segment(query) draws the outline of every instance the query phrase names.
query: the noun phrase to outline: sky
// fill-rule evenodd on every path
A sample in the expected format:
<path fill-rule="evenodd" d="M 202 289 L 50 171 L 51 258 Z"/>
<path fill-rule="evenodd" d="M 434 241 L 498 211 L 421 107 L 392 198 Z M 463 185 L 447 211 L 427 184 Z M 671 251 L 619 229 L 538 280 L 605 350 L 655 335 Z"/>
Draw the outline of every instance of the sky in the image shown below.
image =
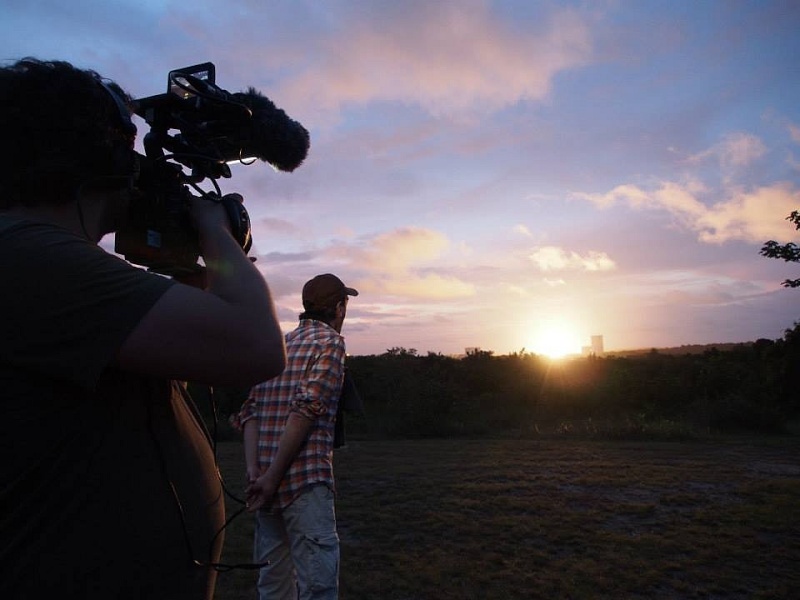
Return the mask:
<path fill-rule="evenodd" d="M 599 334 L 607 351 L 777 339 L 800 318 L 800 290 L 781 287 L 783 279 L 800 277 L 800 265 L 759 256 L 764 241 L 797 242 L 800 235 L 786 217 L 800 206 L 800 5 L 797 1 L 631 0 L 563 1 L 269 0 L 115 0 L 1 0 L 0 5 L 0 59 L 6 62 L 28 56 L 69 61 L 114 80 L 135 98 L 165 93 L 168 71 L 207 61 L 215 63 L 217 85 L 233 93 L 254 86 L 309 131 L 312 144 L 304 163 L 291 173 L 261 163 L 234 166 L 232 179 L 219 180 L 224 192 L 241 192 L 252 221 L 253 255 L 272 292 L 283 329 L 296 326 L 303 283 L 318 273 L 333 272 L 361 293 L 350 301 L 343 331 L 350 355 L 380 354 L 394 347 L 451 355 L 474 347 L 496 353 L 577 353 Z M 137 116 L 140 136 L 149 129 Z"/>

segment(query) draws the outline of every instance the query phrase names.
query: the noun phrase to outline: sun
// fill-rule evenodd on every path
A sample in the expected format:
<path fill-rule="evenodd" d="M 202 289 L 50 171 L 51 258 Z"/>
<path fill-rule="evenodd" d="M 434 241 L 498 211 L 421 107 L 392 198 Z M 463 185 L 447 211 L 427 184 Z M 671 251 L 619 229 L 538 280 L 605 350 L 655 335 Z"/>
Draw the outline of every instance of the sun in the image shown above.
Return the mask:
<path fill-rule="evenodd" d="M 572 354 L 580 353 L 580 339 L 572 325 L 561 321 L 547 321 L 536 327 L 532 337 L 532 352 L 546 356 L 552 359 L 560 359 Z"/>

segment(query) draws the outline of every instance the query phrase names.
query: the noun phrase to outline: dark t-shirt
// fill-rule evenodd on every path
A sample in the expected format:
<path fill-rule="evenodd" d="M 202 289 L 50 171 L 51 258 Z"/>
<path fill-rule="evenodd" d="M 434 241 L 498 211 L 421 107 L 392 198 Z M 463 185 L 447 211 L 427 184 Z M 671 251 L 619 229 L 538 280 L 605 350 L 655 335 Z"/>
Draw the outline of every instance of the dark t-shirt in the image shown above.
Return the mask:
<path fill-rule="evenodd" d="M 122 372 L 109 364 L 134 326 L 173 283 L 167 279 L 144 272 L 61 228 L 0 215 L 0 513 L 0 598 L 56 597 L 72 598 L 212 598 L 214 571 L 194 564 L 218 559 L 223 536 L 214 537 L 224 522 L 223 499 L 206 430 L 185 390 L 178 383 Z"/>

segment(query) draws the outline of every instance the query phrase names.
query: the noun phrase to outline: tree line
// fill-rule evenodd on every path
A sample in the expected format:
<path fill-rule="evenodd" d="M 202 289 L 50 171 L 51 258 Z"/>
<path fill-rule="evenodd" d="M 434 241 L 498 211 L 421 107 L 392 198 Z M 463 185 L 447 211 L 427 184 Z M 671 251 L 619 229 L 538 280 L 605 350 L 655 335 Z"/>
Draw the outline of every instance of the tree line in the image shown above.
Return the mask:
<path fill-rule="evenodd" d="M 549 433 L 576 433 L 601 436 L 689 436 L 705 432 L 780 432 L 800 417 L 800 323 L 778 340 L 762 339 L 722 351 L 713 347 L 699 354 L 667 354 L 655 350 L 635 356 L 593 356 L 555 361 L 525 351 L 502 356 L 479 350 L 459 359 L 432 353 L 420 357 L 414 349 L 393 348 L 380 355 L 349 357 L 348 366 L 365 403 L 365 415 L 347 420 L 348 435 L 370 437 L 422 437 L 508 435 L 521 436 Z"/>
<path fill-rule="evenodd" d="M 525 351 L 504 355 L 477 350 L 461 358 L 395 347 L 380 355 L 348 356 L 347 365 L 365 406 L 364 414 L 344 415 L 348 439 L 505 436 L 526 436 L 550 434 L 574 434 L 604 437 L 689 437 L 711 432 L 743 432 L 780 433 L 800 422 L 800 322 L 778 339 L 709 348 L 699 353 L 679 353 L 654 350 L 634 355 L 589 356 L 556 361 Z M 236 435 L 227 424 L 228 416 L 238 410 L 249 391 L 227 388 L 213 390 L 213 397 L 207 388 L 192 386 L 192 393 L 218 440 Z"/>

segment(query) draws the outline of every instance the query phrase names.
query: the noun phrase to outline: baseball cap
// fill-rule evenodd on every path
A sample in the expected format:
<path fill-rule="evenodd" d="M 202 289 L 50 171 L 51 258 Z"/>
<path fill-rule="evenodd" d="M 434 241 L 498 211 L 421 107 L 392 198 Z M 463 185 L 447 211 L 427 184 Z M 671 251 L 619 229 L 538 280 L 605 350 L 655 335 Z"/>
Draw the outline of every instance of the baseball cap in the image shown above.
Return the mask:
<path fill-rule="evenodd" d="M 338 277 L 329 273 L 317 275 L 306 283 L 303 288 L 302 295 L 303 306 L 306 311 L 320 310 L 333 307 L 346 296 L 358 296 L 358 291 L 345 285 Z"/>

